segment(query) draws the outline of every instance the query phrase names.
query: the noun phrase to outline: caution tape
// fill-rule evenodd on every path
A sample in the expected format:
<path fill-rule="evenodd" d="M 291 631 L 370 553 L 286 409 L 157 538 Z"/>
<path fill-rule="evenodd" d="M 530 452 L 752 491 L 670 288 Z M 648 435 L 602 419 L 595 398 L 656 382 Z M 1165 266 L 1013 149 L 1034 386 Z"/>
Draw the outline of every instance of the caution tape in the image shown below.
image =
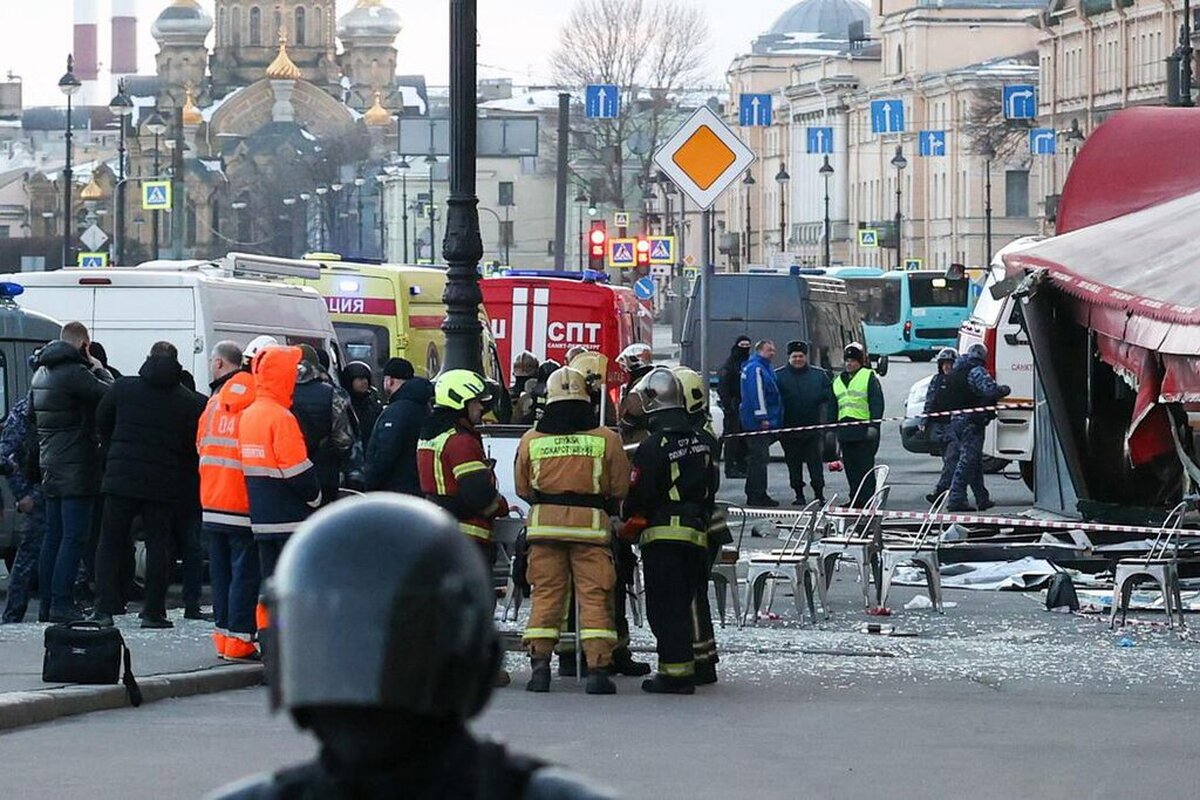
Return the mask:
<path fill-rule="evenodd" d="M 791 434 L 852 427 L 878 425 L 884 423 L 902 421 L 908 419 L 928 419 L 970 414 L 1011 410 L 1034 410 L 1034 404 L 1024 403 L 1020 404 L 1001 404 L 949 411 L 924 413 L 910 416 L 897 416 L 866 420 L 856 420 L 783 428 L 723 434 L 722 438 L 741 438 L 759 436 L 778 436 L 784 434 Z"/>

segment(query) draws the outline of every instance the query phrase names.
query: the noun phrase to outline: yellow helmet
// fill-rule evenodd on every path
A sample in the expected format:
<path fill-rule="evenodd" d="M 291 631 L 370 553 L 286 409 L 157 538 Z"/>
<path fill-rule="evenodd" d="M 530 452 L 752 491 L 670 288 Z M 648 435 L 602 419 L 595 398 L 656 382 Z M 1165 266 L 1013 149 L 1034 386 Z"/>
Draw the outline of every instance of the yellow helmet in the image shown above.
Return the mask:
<path fill-rule="evenodd" d="M 569 366 L 583 374 L 591 388 L 597 384 L 604 382 L 607 371 L 607 358 L 602 354 L 596 351 L 584 350 L 573 357 L 569 362 Z"/>
<path fill-rule="evenodd" d="M 571 367 L 562 367 L 551 374 L 547 381 L 547 406 L 558 402 L 576 400 L 587 402 L 590 400 L 586 379 L 583 373 Z"/>
<path fill-rule="evenodd" d="M 459 369 L 448 371 L 438 376 L 435 382 L 435 405 L 442 408 L 457 410 L 464 410 L 470 400 L 490 401 L 491 397 L 483 378 L 473 371 Z"/>
<path fill-rule="evenodd" d="M 700 374 L 689 368 L 678 365 L 671 370 L 679 380 L 683 388 L 685 409 L 689 415 L 703 412 L 707 413 L 709 409 L 709 393 Z"/>

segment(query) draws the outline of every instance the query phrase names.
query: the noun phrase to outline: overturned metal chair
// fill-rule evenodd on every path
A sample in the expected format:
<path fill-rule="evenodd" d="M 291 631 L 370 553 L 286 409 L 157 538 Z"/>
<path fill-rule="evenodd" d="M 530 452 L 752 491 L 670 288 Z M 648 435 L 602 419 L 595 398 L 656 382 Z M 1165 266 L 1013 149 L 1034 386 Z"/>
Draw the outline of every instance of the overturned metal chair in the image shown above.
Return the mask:
<path fill-rule="evenodd" d="M 887 468 L 883 467 L 883 480 L 876 491 L 855 514 L 832 518 L 833 526 L 841 529 L 836 534 L 821 537 L 815 546 L 822 563 L 822 570 L 827 590 L 839 561 L 849 559 L 857 564 L 865 609 L 871 606 L 870 590 L 873 573 L 877 590 L 880 582 L 879 567 L 879 553 L 882 542 L 882 508 L 890 494 L 891 487 L 886 485 Z"/>
<path fill-rule="evenodd" d="M 879 587 L 878 602 L 880 606 L 885 606 L 895 572 L 901 566 L 910 565 L 924 572 L 929 599 L 937 613 L 944 613 L 938 550 L 941 539 L 941 530 L 931 538 L 931 534 L 937 525 L 936 517 L 941 514 L 948 500 L 949 492 L 944 492 L 936 498 L 915 535 L 910 538 L 906 536 L 894 541 L 885 541 L 880 551 L 881 571 L 881 582 Z"/>
<path fill-rule="evenodd" d="M 710 573 L 710 581 L 713 587 L 721 627 L 725 627 L 727 600 L 731 597 L 734 613 L 735 623 L 740 629 L 743 621 L 739 593 L 739 583 L 737 573 L 748 517 L 744 508 L 731 504 L 719 503 L 714 518 L 723 513 L 725 524 L 728 525 L 730 517 L 736 512 L 741 514 L 742 522 L 733 548 L 723 547 Z"/>
<path fill-rule="evenodd" d="M 754 614 L 756 623 L 767 581 L 785 581 L 790 584 L 798 615 L 802 618 L 806 604 L 812 623 L 816 623 L 815 593 L 819 599 L 825 619 L 829 616 L 821 559 L 813 550 L 818 530 L 836 497 L 832 497 L 823 507 L 814 499 L 797 516 L 789 529 L 784 548 L 749 558 L 744 615 Z"/>
<path fill-rule="evenodd" d="M 1138 583 L 1149 581 L 1157 584 L 1162 594 L 1164 610 L 1170 627 L 1175 628 L 1176 617 L 1180 628 L 1185 627 L 1179 577 L 1178 558 L 1178 544 L 1182 521 L 1190 503 L 1186 500 L 1176 505 L 1165 519 L 1145 558 L 1120 559 L 1115 566 L 1110 628 L 1116 628 L 1118 612 L 1124 626 L 1133 590 Z"/>

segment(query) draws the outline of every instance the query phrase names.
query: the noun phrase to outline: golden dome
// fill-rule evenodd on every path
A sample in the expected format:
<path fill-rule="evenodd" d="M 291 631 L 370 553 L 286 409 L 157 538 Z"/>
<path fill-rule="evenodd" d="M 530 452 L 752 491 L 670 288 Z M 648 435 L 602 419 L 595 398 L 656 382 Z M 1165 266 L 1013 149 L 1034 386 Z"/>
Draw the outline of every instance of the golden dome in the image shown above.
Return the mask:
<path fill-rule="evenodd" d="M 196 106 L 194 102 L 194 91 L 190 85 L 185 88 L 185 103 L 182 109 L 182 121 L 184 126 L 199 126 L 203 121 L 203 116 L 200 110 Z"/>
<path fill-rule="evenodd" d="M 285 33 L 281 31 L 279 39 L 279 52 L 276 58 L 268 67 L 266 71 L 266 78 L 273 80 L 299 80 L 303 76 L 300 70 L 293 62 L 287 52 L 287 42 Z"/>
<path fill-rule="evenodd" d="M 381 100 L 382 96 L 381 92 L 376 91 L 374 95 L 374 105 L 364 113 L 363 118 L 366 125 L 372 127 L 382 127 L 390 125 L 392 117 L 390 113 L 382 105 Z"/>
<path fill-rule="evenodd" d="M 80 194 L 80 199 L 86 202 L 94 202 L 103 199 L 104 195 L 103 189 L 96 180 L 94 172 L 88 184 L 83 189 Z"/>

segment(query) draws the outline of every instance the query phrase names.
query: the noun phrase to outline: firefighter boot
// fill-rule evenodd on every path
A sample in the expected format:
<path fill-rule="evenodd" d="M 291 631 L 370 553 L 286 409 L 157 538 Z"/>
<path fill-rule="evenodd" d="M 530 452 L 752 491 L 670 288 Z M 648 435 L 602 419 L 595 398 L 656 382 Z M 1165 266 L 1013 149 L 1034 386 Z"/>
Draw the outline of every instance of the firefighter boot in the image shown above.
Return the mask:
<path fill-rule="evenodd" d="M 577 677 L 587 677 L 590 673 L 585 659 L 581 662 L 582 670 L 582 674 L 578 674 L 577 657 L 575 651 L 569 652 L 562 652 L 558 654 L 558 673 L 559 677 Z"/>
<path fill-rule="evenodd" d="M 551 679 L 550 660 L 547 656 L 546 658 L 531 658 L 532 675 L 526 686 L 526 691 L 538 693 L 544 693 L 549 692 Z"/>
<path fill-rule="evenodd" d="M 698 686 L 703 685 L 708 685 L 716 683 L 718 679 L 715 664 L 707 663 L 697 663 L 695 667 L 694 679 L 694 684 Z"/>
<path fill-rule="evenodd" d="M 585 690 L 587 694 L 604 695 L 616 694 L 616 686 L 610 677 L 608 669 L 604 668 L 596 668 L 590 670 L 587 681 Z"/>
<path fill-rule="evenodd" d="M 648 693 L 691 695 L 695 694 L 695 686 L 692 677 L 671 677 L 658 673 L 642 682 L 642 690 Z"/>
<path fill-rule="evenodd" d="M 648 675 L 651 671 L 650 664 L 636 661 L 627 647 L 619 647 L 613 652 L 612 661 L 612 669 L 615 673 L 623 676 L 636 677 Z"/>

